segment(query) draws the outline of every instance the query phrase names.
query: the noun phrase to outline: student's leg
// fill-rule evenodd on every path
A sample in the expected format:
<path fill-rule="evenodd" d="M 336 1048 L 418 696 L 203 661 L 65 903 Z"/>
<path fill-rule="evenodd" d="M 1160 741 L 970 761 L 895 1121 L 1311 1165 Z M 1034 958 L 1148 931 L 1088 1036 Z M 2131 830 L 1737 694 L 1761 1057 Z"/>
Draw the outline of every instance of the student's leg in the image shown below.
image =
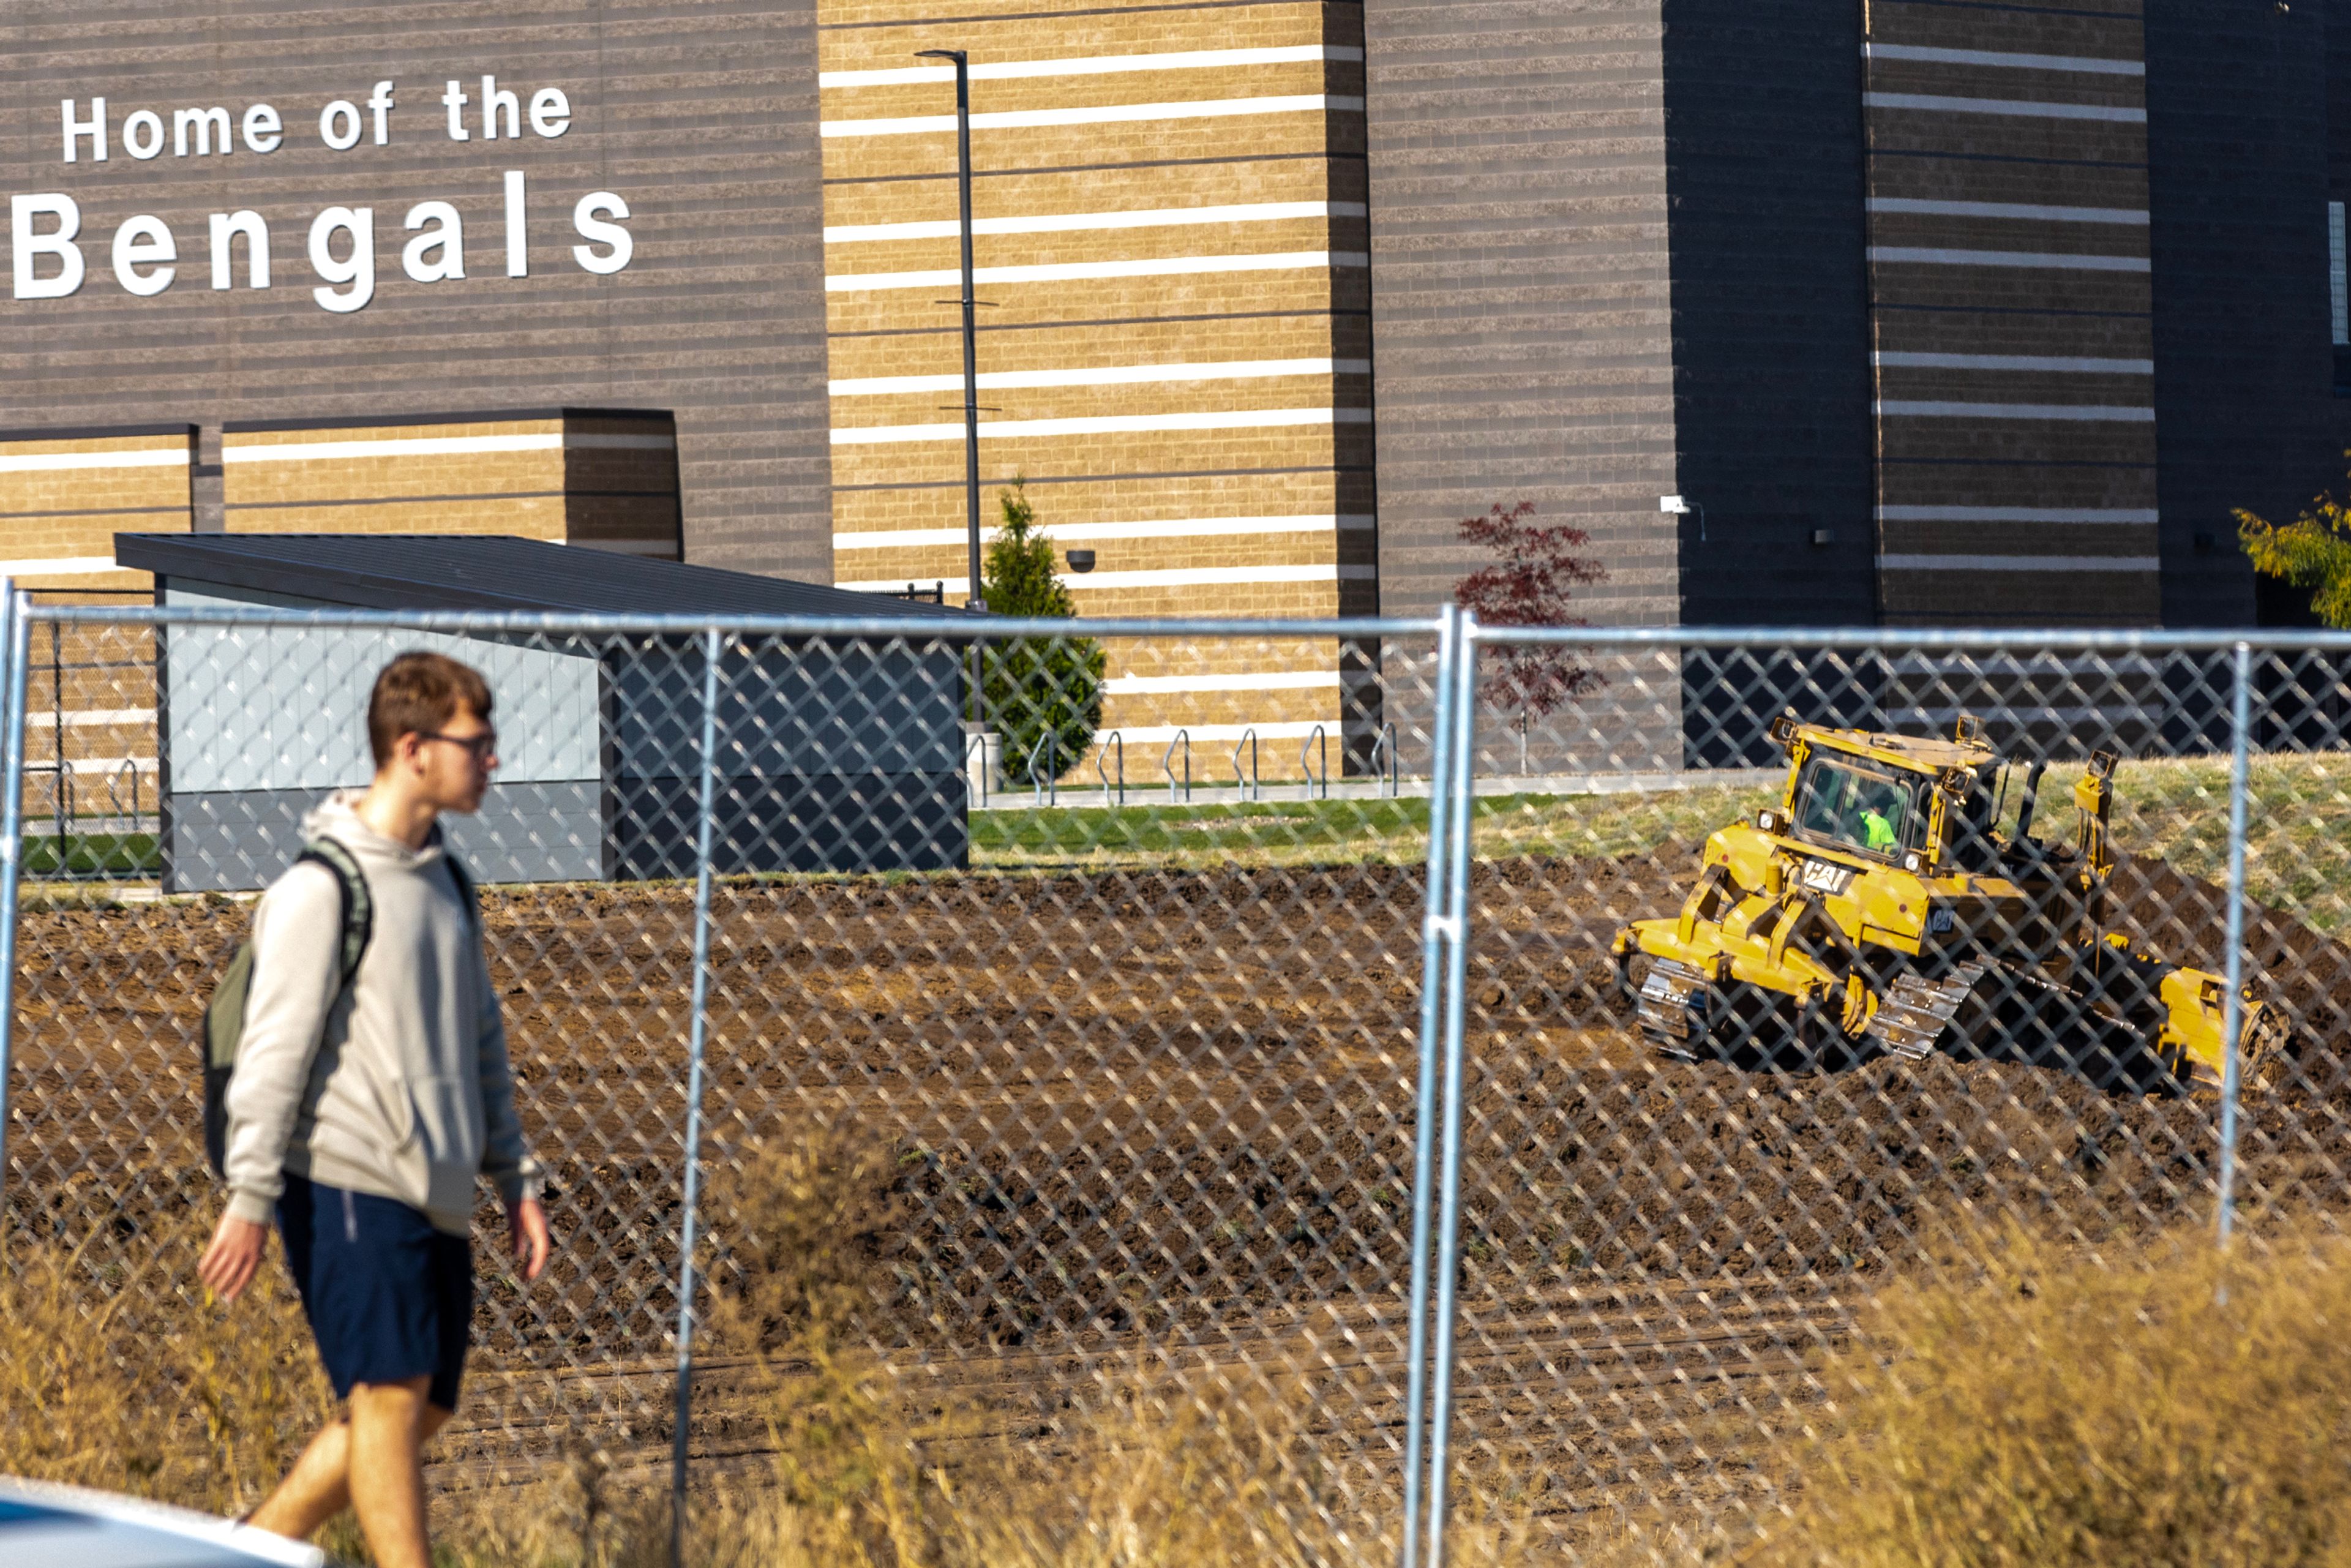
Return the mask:
<path fill-rule="evenodd" d="M 430 1378 L 422 1376 L 395 1383 L 356 1385 L 350 1396 L 348 1477 L 350 1498 L 378 1568 L 430 1568 L 420 1451 L 433 1408 L 426 1398 Z"/>
<path fill-rule="evenodd" d="M 350 1505 L 349 1466 L 351 1430 L 347 1418 L 339 1417 L 316 1435 L 293 1469 L 266 1501 L 245 1521 L 252 1526 L 294 1540 L 306 1540 L 327 1521 Z M 452 1417 L 453 1412 L 428 1402 L 421 1437 L 427 1441 Z"/>

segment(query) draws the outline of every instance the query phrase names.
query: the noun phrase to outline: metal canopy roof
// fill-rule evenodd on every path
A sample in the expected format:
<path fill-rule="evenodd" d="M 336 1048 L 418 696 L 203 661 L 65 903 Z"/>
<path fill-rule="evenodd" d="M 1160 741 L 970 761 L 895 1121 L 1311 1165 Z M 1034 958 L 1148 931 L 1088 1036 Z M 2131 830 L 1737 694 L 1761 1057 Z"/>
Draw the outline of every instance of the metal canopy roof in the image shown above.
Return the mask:
<path fill-rule="evenodd" d="M 114 538 L 119 565 L 172 578 L 362 609 L 539 612 L 615 614 L 906 616 L 962 615 L 971 611 L 746 573 L 500 535 L 438 535 L 118 533 Z"/>

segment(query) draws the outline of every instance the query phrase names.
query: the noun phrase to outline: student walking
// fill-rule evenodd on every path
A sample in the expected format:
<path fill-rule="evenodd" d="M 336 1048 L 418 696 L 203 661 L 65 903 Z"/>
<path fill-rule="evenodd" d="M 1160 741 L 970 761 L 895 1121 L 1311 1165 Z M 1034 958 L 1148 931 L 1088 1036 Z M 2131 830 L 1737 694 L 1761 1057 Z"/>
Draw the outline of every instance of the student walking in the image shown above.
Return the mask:
<path fill-rule="evenodd" d="M 200 1279 L 223 1300 L 233 1300 L 254 1278 L 273 1213 L 319 1355 L 345 1413 L 319 1432 L 249 1523 L 285 1536 L 303 1539 L 347 1504 L 355 1511 L 379 1568 L 429 1568 L 421 1447 L 455 1411 L 474 1298 L 469 1231 L 477 1177 L 488 1176 L 504 1202 L 513 1251 L 526 1280 L 538 1277 L 550 1248 L 537 1166 L 524 1148 L 496 992 L 488 978 L 471 885 L 444 850 L 438 816 L 477 810 L 496 761 L 491 694 L 478 672 L 438 653 L 407 653 L 378 674 L 367 716 L 376 772 L 368 789 L 330 795 L 303 823 L 309 852 L 266 890 L 255 915 L 244 1024 L 225 1098 L 227 1208 L 199 1265 Z M 365 947 L 345 984 L 346 900 L 355 892 L 367 904 Z"/>

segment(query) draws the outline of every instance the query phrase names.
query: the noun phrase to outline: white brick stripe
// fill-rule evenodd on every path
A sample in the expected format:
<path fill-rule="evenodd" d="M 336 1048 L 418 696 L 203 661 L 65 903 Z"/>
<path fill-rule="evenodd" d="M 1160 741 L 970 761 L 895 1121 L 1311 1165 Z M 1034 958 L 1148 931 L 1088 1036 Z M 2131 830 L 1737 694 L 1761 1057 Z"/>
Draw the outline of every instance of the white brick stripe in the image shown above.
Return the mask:
<path fill-rule="evenodd" d="M 1957 64 L 2136 77 L 2145 77 L 2144 62 L 2122 59 L 1865 43 L 1862 46 L 1865 57 L 1898 61 Z"/>
<path fill-rule="evenodd" d="M 473 455 L 570 449 L 606 450 L 667 450 L 675 444 L 673 437 L 549 433 L 455 437 L 413 437 L 313 442 L 256 440 L 235 432 L 224 436 L 222 454 L 223 464 L 409 456 Z"/>
<path fill-rule="evenodd" d="M 1324 94 L 1291 94 L 1238 99 L 1191 100 L 976 113 L 969 116 L 971 129 L 977 131 L 1046 128 L 1102 124 L 1246 117 L 1289 113 L 1361 112 L 1364 102 L 1361 97 Z M 955 114 L 929 115 L 820 121 L 820 136 L 829 139 L 954 132 L 958 125 Z"/>
<path fill-rule="evenodd" d="M 1876 92 L 1865 92 L 1865 104 L 1871 108 L 2144 124 L 2147 119 L 2146 110 L 2033 100 L 2016 100 L 1953 96 Z"/>
<path fill-rule="evenodd" d="M 186 466 L 192 462 L 189 447 L 183 444 L 170 448 L 105 452 L 0 455 L 0 473 L 21 473 L 114 468 Z"/>
<path fill-rule="evenodd" d="M 1376 520 L 1373 515 L 1310 515 L 1172 519 L 1146 521 L 1040 525 L 1035 531 L 1059 541 L 1102 541 L 1318 532 L 1374 528 Z M 834 533 L 833 547 L 837 550 L 961 546 L 968 538 L 966 528 L 951 528 Z M 999 530 L 993 527 L 982 527 L 983 540 L 992 539 Z"/>
<path fill-rule="evenodd" d="M 1991 402 L 1879 400 L 1875 408 L 1879 415 L 1947 418 L 2035 419 L 2122 423 L 2154 423 L 2156 415 L 2152 407 L 2110 405 L 2037 404 Z"/>
<path fill-rule="evenodd" d="M 2160 519 L 2156 508 L 2087 508 L 1914 505 L 1880 506 L 1876 512 L 1880 520 L 1933 522 L 1991 522 L 2152 525 Z"/>
<path fill-rule="evenodd" d="M 1102 231 L 1366 216 L 1366 204 L 1350 202 L 1280 202 L 1238 204 L 1045 214 L 974 219 L 973 234 L 991 235 Z M 927 220 L 891 224 L 828 225 L 822 233 L 826 244 L 872 243 L 958 237 L 961 226 L 956 220 Z"/>
<path fill-rule="evenodd" d="M 1076 435 L 1289 427 L 1370 423 L 1370 410 L 1356 408 L 1303 408 L 981 422 L 977 431 L 982 439 L 1035 438 Z M 836 428 L 830 434 L 833 445 L 891 444 L 965 439 L 966 426 L 960 423 Z"/>
<path fill-rule="evenodd" d="M 976 267 L 975 286 L 1281 270 L 1368 267 L 1366 253 L 1311 251 L 1151 258 L 1101 262 Z M 936 269 L 908 272 L 827 276 L 825 287 L 828 293 L 927 287 L 956 288 L 961 284 L 960 269 Z"/>
<path fill-rule="evenodd" d="M 1968 570 L 1992 572 L 2153 572 L 2160 569 L 2160 558 L 2148 556 L 2034 556 L 1888 554 L 1877 558 L 1882 570 L 1900 571 Z"/>
<path fill-rule="evenodd" d="M 2149 210 L 1910 198 L 1872 197 L 1866 204 L 1869 212 L 1891 214 L 1934 215 L 2100 224 L 2145 227 L 2152 222 Z"/>
<path fill-rule="evenodd" d="M 1216 692 L 1336 689 L 1343 684 L 1338 670 L 1302 672 L 1275 671 L 1167 676 L 1116 676 L 1104 682 L 1104 691 L 1111 695 L 1165 695 Z"/>
<path fill-rule="evenodd" d="M 1155 364 L 979 373 L 976 381 L 978 390 L 1030 389 L 1171 383 L 1341 374 L 1368 375 L 1371 368 L 1369 361 L 1320 359 Z M 927 375 L 837 380 L 829 382 L 830 394 L 836 397 L 960 391 L 964 383 L 960 374 Z"/>
<path fill-rule="evenodd" d="M 2145 273 L 2151 272 L 2151 261 L 2146 257 L 2113 256 L 1873 246 L 1868 248 L 1869 260 L 1877 262 Z"/>
<path fill-rule="evenodd" d="M 42 558 L 0 560 L 0 576 L 14 578 L 91 574 L 122 570 L 111 555 L 99 557 Z"/>
<path fill-rule="evenodd" d="M 1200 51 L 1174 51 L 1143 55 L 1093 56 L 1006 62 L 977 62 L 967 67 L 969 79 L 981 80 L 1118 74 L 1150 71 L 1229 68 L 1323 60 L 1361 62 L 1364 51 L 1356 47 L 1308 45 Z M 925 83 L 952 83 L 956 73 L 950 65 L 820 72 L 820 88 L 841 89 Z"/>
<path fill-rule="evenodd" d="M 1948 369 L 2037 372 L 2153 375 L 2155 367 L 2152 359 L 2137 359 L 2002 355 L 1879 350 L 1873 355 L 1875 363 L 1886 368 Z"/>
<path fill-rule="evenodd" d="M 1307 564 L 1104 571 L 1062 575 L 1059 580 L 1074 592 L 1172 587 L 1271 585 L 1373 580 L 1376 567 Z M 836 580 L 835 587 L 860 591 L 902 591 L 907 579 L 902 576 L 882 579 Z M 967 577 L 935 579 L 947 595 L 961 597 L 970 592 Z"/>

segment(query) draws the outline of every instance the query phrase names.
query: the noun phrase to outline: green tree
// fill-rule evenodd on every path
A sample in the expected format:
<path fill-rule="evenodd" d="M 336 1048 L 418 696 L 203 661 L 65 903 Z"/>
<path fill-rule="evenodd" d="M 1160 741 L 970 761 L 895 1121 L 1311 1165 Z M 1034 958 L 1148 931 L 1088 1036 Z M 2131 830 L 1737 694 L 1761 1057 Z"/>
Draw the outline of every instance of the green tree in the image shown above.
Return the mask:
<path fill-rule="evenodd" d="M 1063 775 L 1084 755 L 1100 726 L 1106 661 L 1102 645 L 1090 638 L 1019 638 L 987 643 L 983 663 L 983 701 L 987 724 L 1002 737 L 1005 770 L 1016 783 L 1026 781 L 1032 754 L 1041 772 L 1049 754 Z M 1067 620 L 1076 614 L 1070 591 L 1055 577 L 1052 541 L 1035 530 L 1035 511 L 1019 480 L 999 494 L 1002 521 L 984 558 L 981 594 L 987 610 L 994 615 Z M 1048 733 L 1053 737 L 1050 753 L 1039 751 Z"/>
<path fill-rule="evenodd" d="M 2273 525 L 2246 509 L 2235 509 L 2241 544 L 2258 572 L 2314 591 L 2311 602 L 2314 612 L 2328 627 L 2351 628 L 2351 509 L 2329 494 L 2321 494 L 2302 515 L 2285 525 Z"/>

